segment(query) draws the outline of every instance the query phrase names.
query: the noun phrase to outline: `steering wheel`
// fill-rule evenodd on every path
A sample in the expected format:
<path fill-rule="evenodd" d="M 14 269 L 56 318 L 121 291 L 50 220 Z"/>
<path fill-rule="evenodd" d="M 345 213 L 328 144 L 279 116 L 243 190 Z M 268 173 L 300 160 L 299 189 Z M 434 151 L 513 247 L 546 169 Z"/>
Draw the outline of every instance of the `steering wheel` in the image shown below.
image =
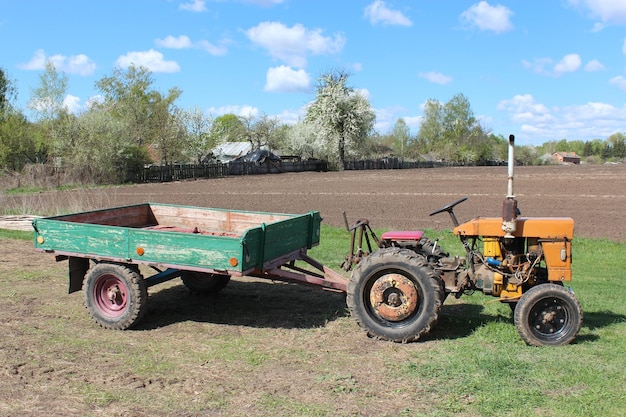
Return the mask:
<path fill-rule="evenodd" d="M 433 211 L 430 215 L 431 216 L 444 212 L 446 212 L 451 213 L 452 209 L 457 205 L 467 200 L 469 198 L 465 197 L 464 197 L 437 210 Z"/>

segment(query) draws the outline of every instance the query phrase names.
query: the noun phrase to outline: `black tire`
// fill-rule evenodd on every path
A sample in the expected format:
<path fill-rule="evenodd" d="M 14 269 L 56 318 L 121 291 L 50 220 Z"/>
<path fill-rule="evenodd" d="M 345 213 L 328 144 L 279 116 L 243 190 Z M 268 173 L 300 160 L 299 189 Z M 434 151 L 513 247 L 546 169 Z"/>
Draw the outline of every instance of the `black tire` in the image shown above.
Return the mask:
<path fill-rule="evenodd" d="M 530 289 L 520 298 L 514 311 L 514 322 L 521 337 L 528 345 L 537 346 L 559 346 L 571 343 L 575 338 L 582 324 L 583 316 L 582 309 L 578 301 L 572 292 L 560 285 L 549 283 L 535 286 Z"/>
<path fill-rule="evenodd" d="M 437 322 L 444 297 L 442 281 L 432 269 L 425 264 L 424 258 L 409 250 L 394 248 L 385 248 L 377 251 L 362 260 L 353 273 L 348 285 L 347 294 L 347 305 L 353 317 L 369 336 L 384 340 L 403 343 L 415 341 L 430 330 Z"/>
<path fill-rule="evenodd" d="M 217 293 L 227 286 L 230 280 L 230 276 L 218 274 L 197 272 L 190 271 L 182 275 L 181 279 L 184 284 L 191 292 L 201 294 L 212 294 Z"/>
<path fill-rule="evenodd" d="M 416 252 L 424 256 L 431 262 L 436 263 L 440 258 L 449 256 L 449 253 L 444 252 L 437 242 L 427 238 L 423 238 L 420 242 L 420 248 Z"/>
<path fill-rule="evenodd" d="M 85 289 L 84 296 L 85 305 L 91 316 L 103 328 L 118 330 L 124 330 L 130 328 L 140 321 L 146 312 L 148 295 L 146 283 L 136 267 L 109 263 L 99 263 L 90 268 L 85 277 Z"/>

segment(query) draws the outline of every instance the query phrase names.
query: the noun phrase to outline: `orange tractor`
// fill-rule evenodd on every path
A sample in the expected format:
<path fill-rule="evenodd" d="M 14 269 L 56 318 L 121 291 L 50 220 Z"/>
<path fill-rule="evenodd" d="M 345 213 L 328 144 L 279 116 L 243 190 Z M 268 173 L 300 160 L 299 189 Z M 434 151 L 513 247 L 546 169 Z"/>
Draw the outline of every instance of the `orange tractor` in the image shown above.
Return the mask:
<path fill-rule="evenodd" d="M 572 290 L 563 285 L 571 280 L 572 244 L 574 222 L 572 218 L 520 217 L 513 191 L 514 135 L 509 136 L 508 174 L 508 192 L 503 204 L 502 218 L 477 217 L 459 225 L 453 208 L 468 198 L 463 198 L 434 211 L 430 215 L 448 212 L 454 225 L 453 233 L 459 237 L 466 251 L 466 257 L 450 256 L 434 241 L 424 237 L 422 231 L 394 231 L 383 233 L 379 239 L 370 227 L 367 220 L 359 220 L 348 228 L 352 233 L 352 249 L 342 266 L 346 271 L 355 267 L 347 288 L 347 303 L 352 314 L 371 337 L 398 342 L 408 342 L 417 340 L 435 325 L 446 297 L 451 293 L 457 297 L 477 291 L 496 297 L 502 302 L 510 305 L 518 333 L 527 344 L 538 346 L 557 346 L 567 344 L 574 340 L 582 324 L 582 309 Z M 378 247 L 372 252 L 372 239 Z"/>

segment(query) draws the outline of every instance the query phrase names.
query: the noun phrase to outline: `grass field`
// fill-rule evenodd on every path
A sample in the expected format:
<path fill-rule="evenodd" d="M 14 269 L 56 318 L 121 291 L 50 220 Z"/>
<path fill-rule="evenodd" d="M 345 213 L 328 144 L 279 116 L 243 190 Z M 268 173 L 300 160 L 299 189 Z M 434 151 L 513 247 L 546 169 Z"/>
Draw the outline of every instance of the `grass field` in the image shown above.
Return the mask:
<path fill-rule="evenodd" d="M 575 238 L 572 286 L 584 309 L 584 325 L 574 344 L 557 348 L 527 347 L 517 333 L 508 307 L 480 294 L 447 300 L 438 326 L 421 342 L 405 345 L 369 340 L 347 314 L 341 296 L 303 287 L 259 284 L 250 291 L 235 282 L 220 297 L 207 304 L 184 294 L 180 286 L 167 286 L 153 294 L 148 323 L 137 331 L 117 332 L 101 330 L 91 323 L 76 297 L 64 295 L 65 269 L 51 261 L 51 270 L 41 271 L 42 266 L 33 265 L 0 271 L 0 298 L 3 336 L 0 353 L 6 375 L 0 381 L 0 415 L 217 416 L 355 416 L 359 415 L 418 416 L 622 416 L 626 407 L 626 281 L 621 277 L 626 245 L 606 240 Z M 349 236 L 344 230 L 323 226 L 321 244 L 309 254 L 335 269 L 349 246 Z M 18 239 L 32 239 L 32 233 L 0 231 L 0 246 L 26 248 Z M 428 232 L 431 237 L 439 237 L 442 246 L 452 253 L 462 254 L 461 246 L 450 232 Z M 189 305 L 163 303 L 166 295 Z M 283 287 L 279 296 L 268 292 L 268 288 Z M 285 297 L 293 298 L 298 305 L 281 304 Z M 246 312 L 226 311 L 226 307 L 244 307 Z"/>

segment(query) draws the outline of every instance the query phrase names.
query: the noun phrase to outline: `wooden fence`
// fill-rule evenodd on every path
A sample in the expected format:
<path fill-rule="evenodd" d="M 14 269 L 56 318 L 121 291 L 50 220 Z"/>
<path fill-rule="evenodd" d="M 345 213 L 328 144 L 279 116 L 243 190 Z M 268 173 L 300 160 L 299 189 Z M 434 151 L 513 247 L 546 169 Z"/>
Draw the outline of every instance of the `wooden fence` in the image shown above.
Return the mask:
<path fill-rule="evenodd" d="M 161 166 L 148 166 L 139 171 L 132 172 L 128 172 L 126 176 L 126 181 L 134 183 L 167 182 L 190 179 L 209 178 L 218 178 L 236 175 L 252 175 L 291 172 L 318 171 L 328 171 L 328 162 L 320 160 L 288 161 L 272 161 L 268 160 L 261 164 L 255 162 L 233 161 L 226 163 L 194 164 L 176 164 Z"/>
<path fill-rule="evenodd" d="M 267 159 L 262 163 L 255 162 L 233 161 L 226 163 L 194 164 L 177 164 L 162 166 L 149 166 L 137 172 L 129 172 L 126 176 L 126 181 L 135 183 L 166 182 L 190 179 L 209 178 L 217 178 L 229 176 L 244 175 L 274 174 L 278 173 L 314 171 L 321 172 L 330 170 L 328 162 L 321 160 L 294 160 L 290 159 L 278 161 L 271 161 Z M 381 158 L 379 159 L 353 160 L 344 162 L 344 170 L 374 170 L 397 169 L 436 168 L 475 165 L 443 161 L 403 161 L 398 158 Z M 499 162 L 489 161 L 484 165 L 499 165 Z"/>

